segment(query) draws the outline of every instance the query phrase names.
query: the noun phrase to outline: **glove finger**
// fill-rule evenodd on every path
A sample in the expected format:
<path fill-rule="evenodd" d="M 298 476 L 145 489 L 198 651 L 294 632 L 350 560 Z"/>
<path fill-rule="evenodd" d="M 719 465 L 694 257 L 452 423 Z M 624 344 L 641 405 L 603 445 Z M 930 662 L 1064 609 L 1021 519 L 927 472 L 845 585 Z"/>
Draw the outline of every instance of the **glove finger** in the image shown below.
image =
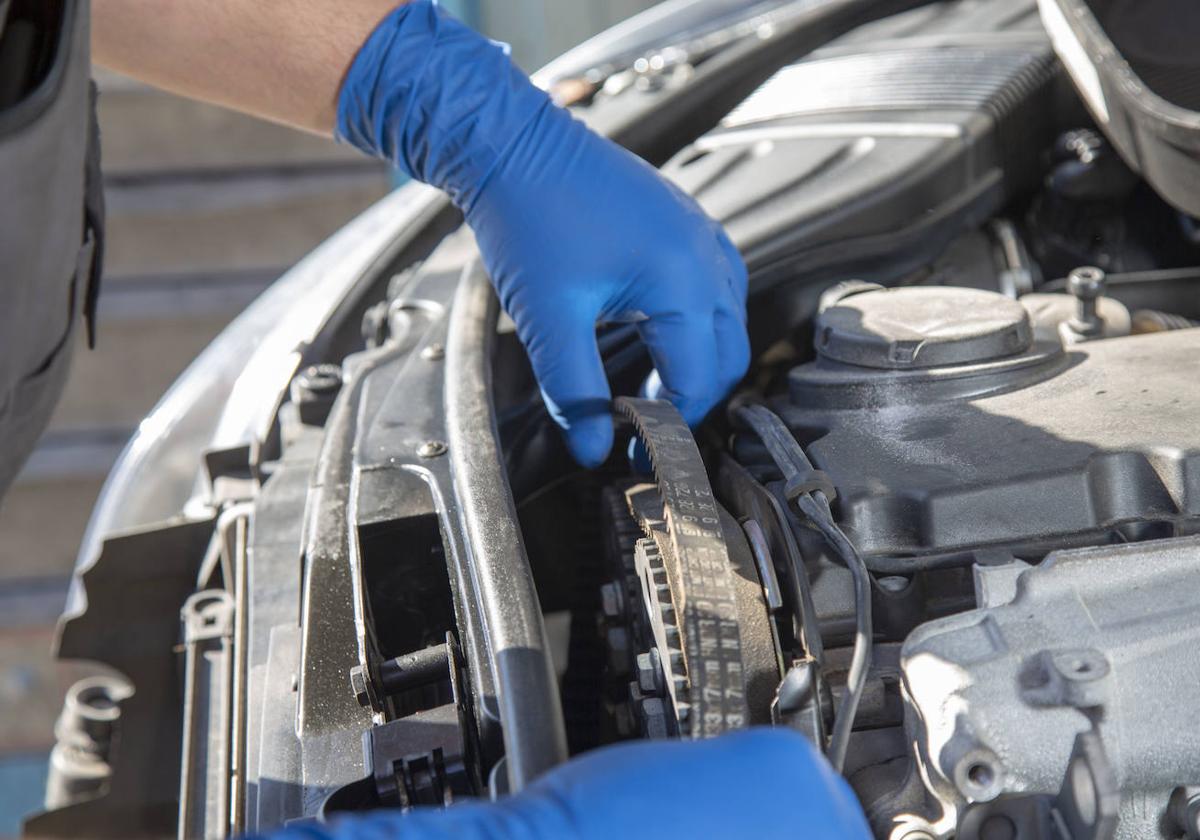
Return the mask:
<path fill-rule="evenodd" d="M 652 377 L 647 383 L 646 390 L 673 403 L 687 422 L 693 425 L 700 422 L 717 401 L 719 394 L 717 382 L 718 360 L 711 310 L 700 312 L 659 315 L 639 324 L 639 330 L 649 349 L 661 387 L 656 389 Z"/>
<path fill-rule="evenodd" d="M 550 317 L 523 318 L 518 330 L 525 345 L 545 403 L 552 418 L 564 431 L 571 454 L 581 465 L 591 468 L 599 465 L 608 457 L 612 444 L 611 393 L 596 340 L 594 320 L 583 315 L 567 316 L 560 312 Z M 522 327 L 527 324 L 536 325 L 528 329 Z"/>
<path fill-rule="evenodd" d="M 719 224 L 714 222 L 718 244 L 729 264 L 730 274 L 730 284 L 735 297 L 740 305 L 740 311 L 743 322 L 745 319 L 745 306 L 748 289 L 748 272 L 743 258 L 724 230 Z"/>
<path fill-rule="evenodd" d="M 749 366 L 750 358 L 750 346 L 746 326 L 739 316 L 724 308 L 719 308 L 714 315 L 713 323 L 716 339 L 718 359 L 718 379 L 721 395 L 727 394 L 744 376 Z"/>

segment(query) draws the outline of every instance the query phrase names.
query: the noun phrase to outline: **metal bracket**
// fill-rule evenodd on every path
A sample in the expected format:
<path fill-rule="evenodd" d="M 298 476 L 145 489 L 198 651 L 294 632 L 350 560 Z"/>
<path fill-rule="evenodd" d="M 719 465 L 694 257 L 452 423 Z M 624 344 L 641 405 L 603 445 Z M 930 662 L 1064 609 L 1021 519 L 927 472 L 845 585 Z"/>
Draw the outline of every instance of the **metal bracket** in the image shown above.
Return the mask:
<path fill-rule="evenodd" d="M 452 702 L 374 727 L 363 733 L 364 758 L 380 803 L 405 808 L 421 805 L 448 805 L 457 797 L 476 795 L 482 789 L 476 770 L 477 751 L 466 707 L 469 695 L 465 690 L 456 640 L 449 632 L 444 644 L 388 662 L 382 670 L 383 690 L 389 693 L 450 679 Z"/>
<path fill-rule="evenodd" d="M 1017 840 L 1112 840 L 1116 834 L 1120 796 L 1115 774 L 1107 758 L 1099 735 L 1092 730 L 1077 735 L 1060 791 L 1057 795 L 1028 795 L 1008 796 L 970 806 L 963 812 L 956 835 L 957 840 L 983 840 L 997 835 Z"/>

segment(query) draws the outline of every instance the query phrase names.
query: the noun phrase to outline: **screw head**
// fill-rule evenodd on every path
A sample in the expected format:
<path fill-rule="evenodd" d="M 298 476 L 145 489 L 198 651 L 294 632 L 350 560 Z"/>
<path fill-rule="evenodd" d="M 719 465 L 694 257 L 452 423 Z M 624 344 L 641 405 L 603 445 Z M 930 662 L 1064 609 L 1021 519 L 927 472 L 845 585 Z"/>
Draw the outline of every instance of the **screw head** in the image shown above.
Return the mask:
<path fill-rule="evenodd" d="M 354 666 L 350 671 L 350 680 L 352 689 L 359 704 L 363 707 L 368 707 L 372 706 L 372 694 L 367 677 L 362 666 Z"/>
<path fill-rule="evenodd" d="M 659 697 L 643 698 L 638 704 L 638 712 L 644 727 L 644 734 L 651 739 L 659 739 L 668 737 L 669 733 L 667 721 L 667 716 L 665 704 Z"/>
<path fill-rule="evenodd" d="M 1068 287 L 1072 295 L 1083 300 L 1093 300 L 1103 295 L 1106 285 L 1106 276 L 1104 271 L 1096 267 L 1085 266 L 1073 269 L 1068 276 Z"/>
<path fill-rule="evenodd" d="M 445 347 L 440 343 L 433 343 L 423 348 L 420 354 L 420 358 L 429 361 L 438 361 L 443 359 L 445 355 Z"/>
<path fill-rule="evenodd" d="M 601 585 L 601 605 L 604 616 L 608 618 L 617 618 L 623 613 L 623 595 L 620 585 L 614 580 Z"/>
<path fill-rule="evenodd" d="M 637 654 L 636 660 L 637 682 L 642 692 L 646 694 L 657 694 L 661 689 L 662 675 L 662 668 L 657 648 L 652 648 L 649 652 Z"/>
<path fill-rule="evenodd" d="M 315 395 L 323 395 L 336 392 L 342 386 L 342 370 L 340 366 L 332 364 L 320 364 L 311 366 L 297 374 L 296 381 L 299 387 Z"/>
<path fill-rule="evenodd" d="M 430 440 L 422 443 L 417 449 L 417 453 L 419 457 L 428 459 L 438 457 L 445 454 L 448 449 L 447 445 L 443 442 L 438 440 Z"/>

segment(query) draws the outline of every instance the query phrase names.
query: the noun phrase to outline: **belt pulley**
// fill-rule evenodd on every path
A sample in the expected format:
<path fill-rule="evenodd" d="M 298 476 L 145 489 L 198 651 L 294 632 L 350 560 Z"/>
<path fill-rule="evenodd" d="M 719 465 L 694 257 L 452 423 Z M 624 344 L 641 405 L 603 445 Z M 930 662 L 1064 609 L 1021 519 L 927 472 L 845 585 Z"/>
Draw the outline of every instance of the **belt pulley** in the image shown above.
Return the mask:
<path fill-rule="evenodd" d="M 657 485 L 641 485 L 626 491 L 630 509 L 646 537 L 636 544 L 636 566 L 668 692 L 676 711 L 679 733 L 686 737 L 710 737 L 751 724 L 746 657 L 739 618 L 739 598 L 746 612 L 746 581 L 737 582 L 722 528 L 723 513 L 716 501 L 691 431 L 673 406 L 664 401 L 619 398 L 615 406 L 632 421 L 650 457 Z M 768 620 L 764 610 L 751 606 L 755 622 L 765 625 Z M 752 577 L 752 593 L 758 582 Z"/>

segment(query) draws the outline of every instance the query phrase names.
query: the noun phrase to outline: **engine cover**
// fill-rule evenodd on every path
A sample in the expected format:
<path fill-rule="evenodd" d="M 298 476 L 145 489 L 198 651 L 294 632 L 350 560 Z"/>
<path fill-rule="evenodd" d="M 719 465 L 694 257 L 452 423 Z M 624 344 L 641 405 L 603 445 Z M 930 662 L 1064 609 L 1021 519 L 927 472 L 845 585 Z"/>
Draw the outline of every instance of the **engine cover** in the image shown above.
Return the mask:
<path fill-rule="evenodd" d="M 818 359 L 790 372 L 790 399 L 776 406 L 818 467 L 830 475 L 837 486 L 840 521 L 874 569 L 904 570 L 905 561 L 936 566 L 939 557 L 961 565 L 965 555 L 980 548 L 999 548 L 1025 559 L 1039 559 L 1052 549 L 1182 535 L 1200 532 L 1200 389 L 1181 387 L 1181 372 L 1194 368 L 1200 358 L 1200 329 L 1096 341 L 1068 348 L 1034 339 L 1023 307 L 995 293 L 942 288 L 866 289 L 826 306 L 816 324 Z"/>
<path fill-rule="evenodd" d="M 836 276 L 850 264 L 858 275 L 883 278 L 934 259 L 952 237 L 982 222 L 1015 195 L 1034 186 L 1042 176 L 1038 155 L 1055 136 L 1060 70 L 1032 0 L 1000 3 L 969 1 L 928 6 L 863 27 L 780 71 L 721 121 L 720 125 L 684 149 L 664 167 L 664 173 L 696 198 L 708 213 L 722 222 L 752 268 L 757 289 L 784 278 Z"/>

